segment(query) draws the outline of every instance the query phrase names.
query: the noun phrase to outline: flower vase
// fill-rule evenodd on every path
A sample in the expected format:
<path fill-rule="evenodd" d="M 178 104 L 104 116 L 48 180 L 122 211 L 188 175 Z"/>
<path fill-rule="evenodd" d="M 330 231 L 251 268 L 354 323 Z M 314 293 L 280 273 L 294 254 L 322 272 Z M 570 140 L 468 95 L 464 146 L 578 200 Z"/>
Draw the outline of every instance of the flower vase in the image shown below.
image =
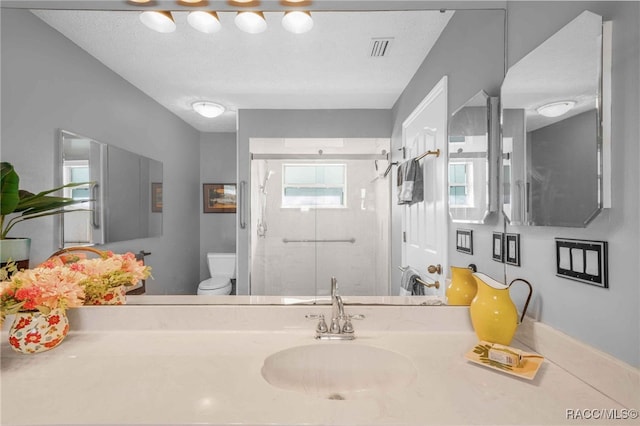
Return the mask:
<path fill-rule="evenodd" d="M 18 352 L 28 354 L 37 353 L 49 350 L 59 345 L 68 333 L 69 327 L 69 322 L 66 314 L 63 309 L 58 308 L 50 311 L 50 314 L 44 314 L 39 311 L 34 311 L 20 312 L 16 313 L 14 321 L 9 331 L 9 342 L 12 348 Z"/>
<path fill-rule="evenodd" d="M 111 287 L 102 294 L 96 297 L 88 297 L 85 301 L 85 305 L 121 305 L 126 304 L 126 289 L 124 285 L 115 287 Z"/>

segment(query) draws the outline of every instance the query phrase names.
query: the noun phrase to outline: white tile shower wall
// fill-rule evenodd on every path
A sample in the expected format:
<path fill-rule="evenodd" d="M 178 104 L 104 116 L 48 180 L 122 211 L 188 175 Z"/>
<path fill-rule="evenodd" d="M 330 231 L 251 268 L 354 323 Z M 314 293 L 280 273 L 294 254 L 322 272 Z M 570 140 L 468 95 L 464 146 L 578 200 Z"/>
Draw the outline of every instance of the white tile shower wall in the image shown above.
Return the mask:
<path fill-rule="evenodd" d="M 389 186 L 386 180 L 374 180 L 376 172 L 372 161 L 353 160 L 346 162 L 348 170 L 347 185 L 347 209 L 318 209 L 302 210 L 281 207 L 282 179 L 282 160 L 268 160 L 268 167 L 264 168 L 274 172 L 268 183 L 265 216 L 267 227 L 266 237 L 259 237 L 253 229 L 251 289 L 252 294 L 283 295 L 328 295 L 332 276 L 337 277 L 341 293 L 351 295 L 388 295 L 388 233 L 389 211 L 388 204 Z M 256 225 L 260 206 L 258 196 L 252 196 L 252 224 Z M 355 238 L 355 243 L 343 242 L 296 242 L 284 243 L 282 239 L 297 240 L 346 240 Z M 257 194 L 258 186 L 262 181 L 255 166 L 252 193 Z M 367 190 L 363 203 L 361 189 Z"/>

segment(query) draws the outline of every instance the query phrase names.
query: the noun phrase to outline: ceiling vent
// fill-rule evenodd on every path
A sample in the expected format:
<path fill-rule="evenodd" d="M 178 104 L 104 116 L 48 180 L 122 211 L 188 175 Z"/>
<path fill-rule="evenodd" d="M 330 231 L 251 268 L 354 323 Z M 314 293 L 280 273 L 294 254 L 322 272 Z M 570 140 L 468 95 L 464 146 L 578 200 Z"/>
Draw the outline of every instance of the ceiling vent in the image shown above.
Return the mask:
<path fill-rule="evenodd" d="M 391 44 L 393 40 L 390 36 L 385 38 L 372 38 L 371 41 L 369 51 L 371 57 L 384 57 L 389 55 L 390 49 Z"/>

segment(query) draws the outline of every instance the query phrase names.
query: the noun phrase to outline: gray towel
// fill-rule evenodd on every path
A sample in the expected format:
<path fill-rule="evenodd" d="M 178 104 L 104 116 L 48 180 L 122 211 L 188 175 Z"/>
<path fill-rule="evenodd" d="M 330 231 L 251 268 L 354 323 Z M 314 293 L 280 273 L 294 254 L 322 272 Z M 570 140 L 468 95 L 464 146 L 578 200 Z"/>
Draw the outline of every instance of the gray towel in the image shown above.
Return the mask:
<path fill-rule="evenodd" d="M 420 284 L 415 280 L 420 277 L 419 272 L 411 267 L 407 267 L 403 272 L 401 278 L 401 287 L 405 290 L 412 295 L 425 295 L 424 286 Z"/>
<path fill-rule="evenodd" d="M 398 168 L 397 180 L 398 202 L 399 205 L 407 204 L 410 205 L 423 201 L 424 197 L 424 185 L 422 168 L 418 160 L 414 158 L 401 164 Z"/>

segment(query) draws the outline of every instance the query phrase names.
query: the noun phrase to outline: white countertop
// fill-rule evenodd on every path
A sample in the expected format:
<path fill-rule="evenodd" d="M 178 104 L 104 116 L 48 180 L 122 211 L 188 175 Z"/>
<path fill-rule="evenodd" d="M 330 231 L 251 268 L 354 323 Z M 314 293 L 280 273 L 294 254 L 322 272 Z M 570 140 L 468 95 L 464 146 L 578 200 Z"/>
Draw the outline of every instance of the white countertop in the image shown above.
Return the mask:
<path fill-rule="evenodd" d="M 315 307 L 269 307 L 193 306 L 171 307 L 84 307 L 70 314 L 72 331 L 58 348 L 35 355 L 17 354 L 9 347 L 5 332 L 2 337 L 2 396 L 1 424 L 141 424 L 345 425 L 548 424 L 581 424 L 566 417 L 567 409 L 624 409 L 621 405 L 547 359 L 533 381 L 517 378 L 466 361 L 463 356 L 478 341 L 468 322 L 466 311 L 450 307 L 347 307 L 353 313 L 365 313 L 368 318 L 355 324 L 357 339 L 353 342 L 330 342 L 339 345 L 359 344 L 388 349 L 402 354 L 412 361 L 417 370 L 417 379 L 405 388 L 388 391 L 369 391 L 340 401 L 274 388 L 261 377 L 262 360 L 275 352 L 295 346 L 326 343 L 313 339 L 315 323 L 303 319 L 304 313 L 323 309 Z M 588 424 L 612 424 L 616 421 L 589 420 Z"/>

